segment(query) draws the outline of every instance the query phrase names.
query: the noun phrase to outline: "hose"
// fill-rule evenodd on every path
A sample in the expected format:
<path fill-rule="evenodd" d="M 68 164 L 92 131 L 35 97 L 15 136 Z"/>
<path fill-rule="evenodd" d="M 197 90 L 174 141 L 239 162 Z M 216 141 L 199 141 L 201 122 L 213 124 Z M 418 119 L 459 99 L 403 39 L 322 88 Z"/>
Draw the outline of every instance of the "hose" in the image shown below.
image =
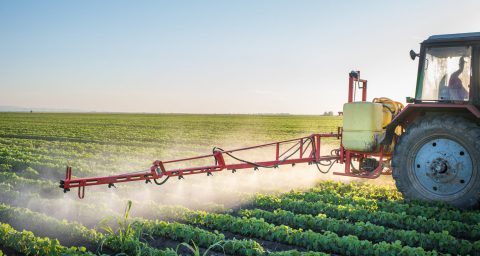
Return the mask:
<path fill-rule="evenodd" d="M 382 97 L 378 98 L 374 98 L 373 101 L 375 103 L 380 103 L 392 113 L 392 118 L 399 114 L 400 112 L 404 107 L 405 106 L 401 103 L 400 102 L 394 101 L 389 98 L 385 97 Z"/>
<path fill-rule="evenodd" d="M 331 169 L 334 165 L 336 162 L 337 161 L 328 160 L 329 163 L 327 164 L 322 164 L 321 162 L 317 163 L 318 162 L 313 162 L 315 163 L 318 170 L 320 172 L 324 174 L 325 174 L 329 173 Z M 319 165 L 328 166 L 329 166 L 327 170 L 325 171 L 323 171 Z"/>
<path fill-rule="evenodd" d="M 334 164 L 338 163 L 337 162 L 337 160 L 333 161 L 334 160 L 322 160 L 328 162 L 326 163 L 322 163 L 322 161 L 316 162 L 314 162 L 319 172 L 325 174 L 329 173 Z M 340 149 L 333 149 L 335 150 L 331 150 L 330 154 L 333 156 L 338 155 L 338 153 Z M 327 166 L 328 166 L 328 169 L 326 171 L 322 170 L 320 166 L 318 165 Z M 316 152 L 316 151 L 315 147 L 312 147 L 312 153 L 315 154 Z M 312 141 L 310 137 L 310 139 L 310 144 Z"/>
<path fill-rule="evenodd" d="M 171 176 L 167 176 L 163 181 L 159 182 L 157 182 L 157 179 L 153 179 L 156 185 L 161 185 L 165 184 L 170 177 Z"/>

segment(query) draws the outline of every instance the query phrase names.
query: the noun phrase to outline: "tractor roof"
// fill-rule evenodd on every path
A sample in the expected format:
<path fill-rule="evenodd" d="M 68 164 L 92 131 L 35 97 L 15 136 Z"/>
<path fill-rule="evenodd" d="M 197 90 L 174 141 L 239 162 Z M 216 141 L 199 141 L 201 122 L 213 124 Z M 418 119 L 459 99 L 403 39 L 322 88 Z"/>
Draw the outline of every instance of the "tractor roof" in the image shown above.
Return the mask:
<path fill-rule="evenodd" d="M 470 33 L 461 33 L 453 34 L 433 35 L 431 36 L 426 40 L 422 43 L 438 43 L 457 42 L 476 41 L 480 41 L 480 32 L 474 32 Z"/>

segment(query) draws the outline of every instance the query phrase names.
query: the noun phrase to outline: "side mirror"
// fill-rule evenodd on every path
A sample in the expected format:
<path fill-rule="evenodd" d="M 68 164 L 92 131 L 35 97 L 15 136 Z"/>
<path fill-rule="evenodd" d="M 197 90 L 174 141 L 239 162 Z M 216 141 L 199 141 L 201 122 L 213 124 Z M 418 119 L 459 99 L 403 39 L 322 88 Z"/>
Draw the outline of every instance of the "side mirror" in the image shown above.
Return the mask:
<path fill-rule="evenodd" d="M 421 56 L 419 54 L 415 53 L 415 51 L 414 50 L 410 50 L 409 55 L 410 53 L 410 58 L 413 60 L 415 60 L 415 58 Z"/>

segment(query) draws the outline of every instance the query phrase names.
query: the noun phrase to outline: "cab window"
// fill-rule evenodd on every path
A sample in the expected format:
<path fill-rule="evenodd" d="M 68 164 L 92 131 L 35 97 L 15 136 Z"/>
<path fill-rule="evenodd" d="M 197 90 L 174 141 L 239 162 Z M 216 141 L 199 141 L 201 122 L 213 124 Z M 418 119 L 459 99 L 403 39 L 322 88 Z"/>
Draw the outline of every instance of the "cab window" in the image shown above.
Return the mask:
<path fill-rule="evenodd" d="M 465 47 L 445 47 L 427 48 L 426 52 L 426 56 L 424 64 L 424 74 L 421 98 L 421 100 L 428 101 L 469 101 L 469 95 L 471 75 L 471 47 Z"/>

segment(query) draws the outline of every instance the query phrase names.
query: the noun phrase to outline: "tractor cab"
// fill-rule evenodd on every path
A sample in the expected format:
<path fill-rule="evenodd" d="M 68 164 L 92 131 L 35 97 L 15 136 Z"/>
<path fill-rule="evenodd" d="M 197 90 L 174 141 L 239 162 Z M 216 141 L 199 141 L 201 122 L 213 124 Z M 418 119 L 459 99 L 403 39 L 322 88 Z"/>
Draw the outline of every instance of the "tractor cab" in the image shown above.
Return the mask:
<path fill-rule="evenodd" d="M 404 130 L 421 118 L 432 115 L 457 115 L 476 123 L 480 123 L 480 32 L 466 33 L 435 35 L 429 37 L 421 43 L 420 53 L 410 50 L 410 57 L 414 60 L 419 57 L 418 71 L 416 83 L 415 98 L 407 97 L 408 104 L 401 113 L 397 115 L 387 127 L 385 138 L 381 144 L 389 145 L 394 138 L 394 132 L 400 125 Z"/>
<path fill-rule="evenodd" d="M 411 102 L 420 103 L 442 103 L 469 104 L 480 105 L 479 60 L 480 56 L 480 32 L 470 33 L 439 35 L 430 36 L 429 38 L 421 43 L 421 47 L 420 54 L 416 54 L 413 50 L 409 53 L 412 59 L 420 57 L 418 72 L 415 99 Z"/>

